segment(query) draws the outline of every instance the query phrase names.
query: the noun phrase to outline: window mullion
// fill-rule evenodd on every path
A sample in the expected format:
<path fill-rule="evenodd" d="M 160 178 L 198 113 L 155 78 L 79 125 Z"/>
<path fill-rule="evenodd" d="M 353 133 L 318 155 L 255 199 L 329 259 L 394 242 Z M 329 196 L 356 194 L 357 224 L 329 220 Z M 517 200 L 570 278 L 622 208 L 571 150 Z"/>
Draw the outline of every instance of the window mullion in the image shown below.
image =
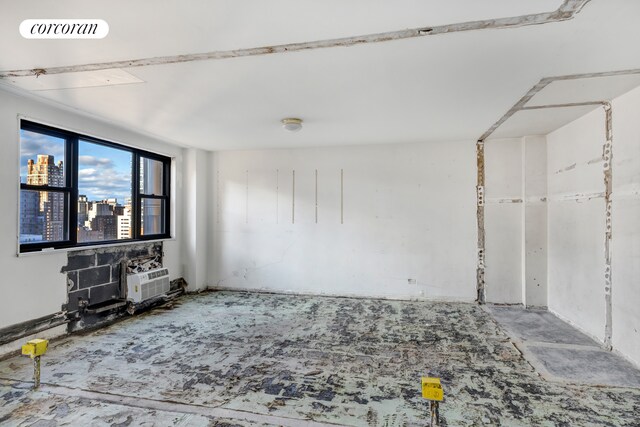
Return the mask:
<path fill-rule="evenodd" d="M 78 243 L 78 197 L 79 193 L 78 186 L 78 137 L 74 135 L 70 135 L 67 140 L 67 159 L 68 171 L 67 184 L 71 189 L 70 194 L 68 223 L 69 231 L 69 241 L 74 245 Z"/>
<path fill-rule="evenodd" d="M 141 225 L 141 211 L 140 188 L 140 156 L 138 152 L 134 150 L 133 154 L 132 175 L 132 220 L 133 224 L 132 231 L 132 238 L 139 239 L 141 235 L 140 229 Z"/>

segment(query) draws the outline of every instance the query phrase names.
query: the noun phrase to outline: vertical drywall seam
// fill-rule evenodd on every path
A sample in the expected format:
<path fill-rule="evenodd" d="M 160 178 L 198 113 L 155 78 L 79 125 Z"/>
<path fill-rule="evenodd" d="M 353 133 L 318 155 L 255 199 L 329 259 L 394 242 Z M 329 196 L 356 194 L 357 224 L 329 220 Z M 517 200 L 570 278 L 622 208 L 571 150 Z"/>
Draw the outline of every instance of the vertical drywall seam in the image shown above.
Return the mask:
<path fill-rule="evenodd" d="M 220 222 L 220 211 L 221 213 L 220 206 L 220 172 L 217 165 L 217 158 L 215 162 L 216 172 L 216 223 L 219 224 Z"/>
<path fill-rule="evenodd" d="M 485 181 L 484 158 L 484 141 L 480 140 L 476 143 L 477 165 L 477 229 L 478 233 L 477 240 L 477 303 L 484 304 L 486 299 L 485 282 L 485 238 L 484 215 L 484 189 Z"/>
<path fill-rule="evenodd" d="M 340 223 L 344 225 L 344 171 L 345 170 L 341 169 L 340 176 Z"/>
<path fill-rule="evenodd" d="M 527 255 L 527 226 L 526 222 L 527 216 L 527 202 L 528 194 L 526 189 L 527 183 L 526 154 L 526 137 L 521 137 L 521 197 L 522 201 L 521 206 L 521 289 L 522 293 L 521 297 L 522 303 L 527 308 L 527 287 L 528 285 L 526 276 L 527 272 L 527 265 L 526 261 Z"/>
<path fill-rule="evenodd" d="M 610 102 L 605 102 L 603 105 L 605 112 L 606 141 L 603 148 L 605 195 L 604 194 L 605 202 L 606 216 L 605 249 L 605 327 L 604 344 L 607 349 L 612 350 L 612 281 L 611 258 L 612 218 L 612 203 L 611 199 L 612 191 L 612 144 L 613 140 L 612 129 L 612 108 Z"/>
<path fill-rule="evenodd" d="M 246 195 L 245 206 L 245 223 L 248 224 L 249 214 L 249 172 L 250 171 L 246 170 L 246 192 L 245 197 Z"/>
<path fill-rule="evenodd" d="M 292 170 L 292 224 L 295 224 L 295 170 Z"/>

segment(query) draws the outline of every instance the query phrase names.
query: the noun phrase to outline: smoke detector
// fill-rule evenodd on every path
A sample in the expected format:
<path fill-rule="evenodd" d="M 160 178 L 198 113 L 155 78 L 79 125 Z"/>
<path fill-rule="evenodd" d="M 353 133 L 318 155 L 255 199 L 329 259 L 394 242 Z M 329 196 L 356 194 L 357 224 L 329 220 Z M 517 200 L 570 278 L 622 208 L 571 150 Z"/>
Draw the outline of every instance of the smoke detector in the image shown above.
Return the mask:
<path fill-rule="evenodd" d="M 284 129 L 291 132 L 296 132 L 300 130 L 301 130 L 302 126 L 303 120 L 298 118 L 286 118 L 281 120 Z"/>

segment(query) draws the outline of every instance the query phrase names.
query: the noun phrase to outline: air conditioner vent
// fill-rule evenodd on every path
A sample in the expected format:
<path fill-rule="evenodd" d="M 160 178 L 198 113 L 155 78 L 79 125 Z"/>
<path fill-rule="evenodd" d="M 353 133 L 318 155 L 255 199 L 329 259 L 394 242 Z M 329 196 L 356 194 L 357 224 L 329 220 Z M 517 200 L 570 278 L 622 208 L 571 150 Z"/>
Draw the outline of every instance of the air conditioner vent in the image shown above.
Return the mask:
<path fill-rule="evenodd" d="M 127 278 L 127 299 L 136 303 L 139 303 L 144 301 L 167 293 L 170 289 L 169 270 L 165 268 L 153 270 L 151 271 L 128 275 Z"/>

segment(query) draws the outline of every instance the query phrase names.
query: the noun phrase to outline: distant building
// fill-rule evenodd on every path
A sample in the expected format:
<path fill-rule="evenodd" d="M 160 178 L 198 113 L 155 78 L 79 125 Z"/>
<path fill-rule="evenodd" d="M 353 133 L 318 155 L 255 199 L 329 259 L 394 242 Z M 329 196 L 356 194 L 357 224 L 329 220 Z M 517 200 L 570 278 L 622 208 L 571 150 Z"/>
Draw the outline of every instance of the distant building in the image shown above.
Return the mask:
<path fill-rule="evenodd" d="M 117 239 L 118 232 L 117 223 L 117 217 L 112 215 L 99 215 L 91 220 L 91 230 L 95 231 L 99 231 L 103 233 L 103 240 L 113 240 Z"/>
<path fill-rule="evenodd" d="M 44 217 L 40 214 L 39 203 L 39 192 L 35 191 L 22 191 L 20 198 L 20 214 L 21 218 L 20 225 L 20 238 L 21 242 L 32 241 L 36 240 L 35 236 L 39 236 L 38 240 L 42 240 Z"/>
<path fill-rule="evenodd" d="M 21 234 L 28 235 L 40 234 L 43 241 L 60 241 L 66 238 L 64 231 L 65 213 L 64 209 L 65 203 L 65 197 L 64 193 L 49 191 L 32 192 L 24 191 L 21 203 L 21 225 L 24 224 L 24 228 L 21 227 Z M 62 161 L 55 163 L 54 156 L 50 155 L 38 155 L 36 163 L 32 158 L 27 161 L 27 185 L 46 185 L 52 187 L 64 187 L 64 170 Z M 37 201 L 35 196 L 30 194 L 37 194 Z"/>
<path fill-rule="evenodd" d="M 88 221 L 88 213 L 90 201 L 89 203 L 86 195 L 78 195 L 78 225 L 79 227 L 85 224 L 86 221 Z"/>
<path fill-rule="evenodd" d="M 125 206 L 123 207 L 122 214 L 117 217 L 117 239 L 126 239 L 131 238 L 131 200 L 129 199 L 125 201 Z"/>
<path fill-rule="evenodd" d="M 101 231 L 95 231 L 87 228 L 81 225 L 78 229 L 78 238 L 77 236 L 79 242 L 87 242 L 104 240 L 104 233 Z"/>

